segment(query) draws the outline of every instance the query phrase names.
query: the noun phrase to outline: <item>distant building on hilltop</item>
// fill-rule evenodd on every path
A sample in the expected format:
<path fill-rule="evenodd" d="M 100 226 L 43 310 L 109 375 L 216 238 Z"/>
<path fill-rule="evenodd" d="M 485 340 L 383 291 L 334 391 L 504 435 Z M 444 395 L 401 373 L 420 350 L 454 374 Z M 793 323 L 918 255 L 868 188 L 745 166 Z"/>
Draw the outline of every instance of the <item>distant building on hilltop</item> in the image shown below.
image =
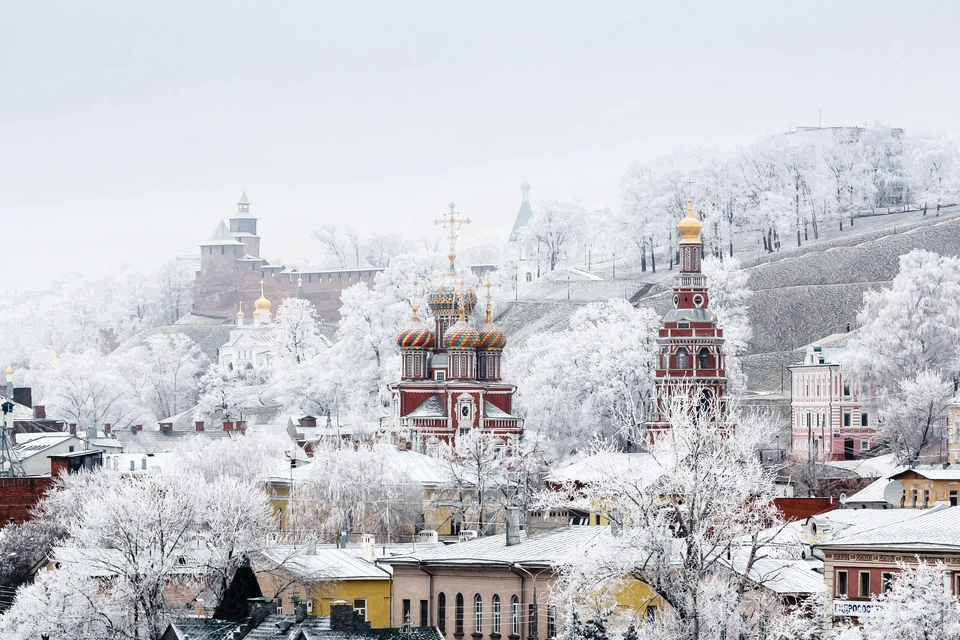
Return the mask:
<path fill-rule="evenodd" d="M 257 218 L 252 215 L 245 191 L 237 204 L 237 213 L 226 222 L 222 220 L 208 240 L 200 244 L 200 269 L 196 272 L 193 310 L 195 314 L 219 317 L 226 320 L 232 318 L 241 304 L 252 304 L 258 295 L 266 295 L 278 305 L 285 299 L 296 296 L 298 291 L 315 306 L 323 322 L 339 322 L 342 291 L 358 283 L 371 284 L 381 268 L 322 269 L 305 271 L 277 264 L 271 264 L 261 256 L 261 239 L 257 232 Z M 478 265 L 469 268 L 479 276 L 493 269 L 494 265 Z"/>
<path fill-rule="evenodd" d="M 532 219 L 533 213 L 529 198 L 530 184 L 525 178 L 520 185 L 522 197 L 520 206 L 508 240 L 512 273 L 511 277 L 513 289 L 517 290 L 534 281 L 540 277 L 539 255 L 535 243 L 531 240 L 522 238 L 522 230 Z"/>
<path fill-rule="evenodd" d="M 792 440 L 793 458 L 797 461 L 818 460 L 848 460 L 868 454 L 877 444 L 876 413 L 875 399 L 845 378 L 843 365 L 847 352 L 846 347 L 826 347 L 819 344 L 810 344 L 807 349 L 803 362 L 789 367 L 792 377 Z"/>

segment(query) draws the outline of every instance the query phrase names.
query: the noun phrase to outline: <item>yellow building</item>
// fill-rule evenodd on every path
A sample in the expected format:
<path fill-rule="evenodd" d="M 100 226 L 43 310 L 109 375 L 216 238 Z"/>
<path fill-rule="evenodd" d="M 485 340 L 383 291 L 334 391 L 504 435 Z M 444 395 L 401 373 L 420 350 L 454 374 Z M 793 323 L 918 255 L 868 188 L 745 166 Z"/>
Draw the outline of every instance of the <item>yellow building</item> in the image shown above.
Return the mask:
<path fill-rule="evenodd" d="M 330 602 L 338 600 L 348 601 L 374 628 L 390 627 L 391 572 L 375 564 L 373 538 L 366 535 L 360 549 L 324 548 L 312 548 L 274 547 L 261 552 L 252 559 L 252 565 L 264 597 L 280 598 L 282 613 L 293 614 L 294 599 L 306 600 L 309 616 L 327 616 L 330 612 Z"/>
<path fill-rule="evenodd" d="M 960 502 L 960 466 L 938 464 L 940 465 L 918 465 L 890 476 L 890 479 L 899 482 L 903 489 L 898 507 L 905 508 L 929 508 L 942 505 L 949 506 L 957 506 Z"/>

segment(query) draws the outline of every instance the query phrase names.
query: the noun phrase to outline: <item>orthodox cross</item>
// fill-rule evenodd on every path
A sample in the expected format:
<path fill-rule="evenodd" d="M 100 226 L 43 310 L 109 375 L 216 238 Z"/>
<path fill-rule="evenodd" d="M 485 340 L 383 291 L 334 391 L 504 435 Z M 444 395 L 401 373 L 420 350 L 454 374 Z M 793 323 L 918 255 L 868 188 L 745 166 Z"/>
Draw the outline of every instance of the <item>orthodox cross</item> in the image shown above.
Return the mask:
<path fill-rule="evenodd" d="M 439 226 L 448 226 L 450 272 L 454 271 L 455 252 L 456 248 L 456 242 L 460 229 L 463 224 L 468 224 L 471 222 L 469 218 L 461 218 L 455 209 L 455 205 L 452 201 L 449 205 L 449 214 L 444 218 L 439 219 L 434 223 Z"/>

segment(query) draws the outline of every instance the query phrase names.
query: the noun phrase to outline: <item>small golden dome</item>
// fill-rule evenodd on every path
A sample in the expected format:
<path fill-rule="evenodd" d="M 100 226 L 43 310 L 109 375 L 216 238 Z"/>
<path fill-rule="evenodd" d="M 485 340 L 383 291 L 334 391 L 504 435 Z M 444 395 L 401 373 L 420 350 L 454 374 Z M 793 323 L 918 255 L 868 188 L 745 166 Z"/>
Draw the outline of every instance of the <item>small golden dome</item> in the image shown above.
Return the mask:
<path fill-rule="evenodd" d="M 12 365 L 8 364 L 8 365 L 6 368 L 5 373 L 8 375 L 12 375 L 14 372 Z"/>
<path fill-rule="evenodd" d="M 698 242 L 702 227 L 702 223 L 693 216 L 692 200 L 688 198 L 688 207 L 687 216 L 681 220 L 677 227 L 680 237 L 680 242 Z"/>
<path fill-rule="evenodd" d="M 259 315 L 257 312 L 265 310 L 269 311 L 271 304 L 269 300 L 265 297 L 263 289 L 263 280 L 260 281 L 261 289 L 261 295 L 259 299 L 255 301 L 255 311 L 254 316 Z"/>

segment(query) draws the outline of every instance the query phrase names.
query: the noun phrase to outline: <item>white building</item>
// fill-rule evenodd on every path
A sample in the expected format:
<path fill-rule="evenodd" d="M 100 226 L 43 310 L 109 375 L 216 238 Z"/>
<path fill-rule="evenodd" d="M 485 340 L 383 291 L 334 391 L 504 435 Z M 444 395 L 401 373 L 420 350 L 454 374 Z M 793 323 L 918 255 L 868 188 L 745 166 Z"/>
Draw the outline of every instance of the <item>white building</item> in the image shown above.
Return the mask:
<path fill-rule="evenodd" d="M 827 347 L 817 344 L 808 345 L 803 362 L 789 367 L 792 375 L 791 411 L 792 415 L 792 447 L 794 460 L 847 460 L 867 454 L 877 443 L 876 428 L 877 415 L 875 398 L 866 394 L 845 378 L 843 365 L 847 352 L 846 347 Z"/>
<path fill-rule="evenodd" d="M 36 433 L 34 434 L 17 434 L 17 443 L 13 450 L 14 455 L 19 459 L 25 474 L 29 476 L 50 475 L 51 469 L 49 456 L 61 455 L 89 450 L 99 450 L 108 453 L 119 451 L 119 443 L 115 446 L 100 446 L 96 444 L 97 440 L 109 440 L 105 438 L 92 438 L 88 440 L 69 433 Z"/>
<path fill-rule="evenodd" d="M 515 291 L 538 279 L 541 274 L 537 246 L 532 240 L 521 240 L 521 230 L 533 218 L 533 213 L 529 198 L 530 184 L 525 178 L 520 185 L 522 197 L 521 203 L 512 229 L 508 241 L 508 245 L 510 253 L 510 263 L 513 268 L 512 283 Z"/>
<path fill-rule="evenodd" d="M 252 320 L 247 320 L 241 307 L 236 316 L 236 327 L 231 329 L 228 341 L 218 349 L 220 368 L 232 371 L 247 369 L 262 370 L 269 369 L 272 365 L 275 357 L 274 334 L 275 330 L 271 321 L 270 302 L 263 294 L 263 286 L 261 282 L 261 297 L 256 301 Z M 298 296 L 302 290 L 298 287 Z"/>

